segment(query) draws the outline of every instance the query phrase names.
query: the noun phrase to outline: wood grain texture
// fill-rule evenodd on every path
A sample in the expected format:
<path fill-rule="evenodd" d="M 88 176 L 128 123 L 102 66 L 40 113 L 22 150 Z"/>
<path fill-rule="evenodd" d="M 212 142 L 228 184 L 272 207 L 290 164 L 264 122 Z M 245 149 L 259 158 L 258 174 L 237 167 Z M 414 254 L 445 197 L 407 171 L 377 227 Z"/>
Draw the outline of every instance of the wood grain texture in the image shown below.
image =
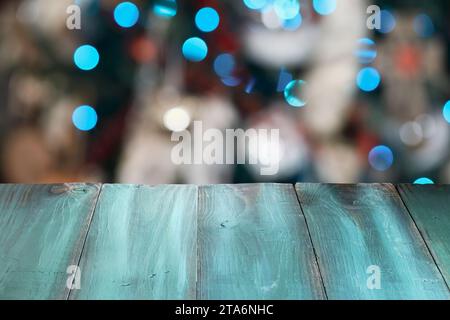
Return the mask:
<path fill-rule="evenodd" d="M 80 263 L 81 273 L 81 290 L 71 290 L 70 299 L 195 299 L 196 285 L 196 216 L 198 195 L 196 186 L 166 185 L 154 186 L 104 185 L 97 206 Z"/>
<path fill-rule="evenodd" d="M 446 281 L 448 286 L 450 286 L 450 185 L 443 186 L 433 185 L 399 185 L 397 187 L 402 198 L 426 242 Z"/>
<path fill-rule="evenodd" d="M 203 299 L 324 299 L 323 285 L 321 281 L 307 229 L 292 185 L 263 184 L 265 185 L 219 185 L 199 187 L 198 240 L 199 263 L 198 276 L 198 298 Z"/>
<path fill-rule="evenodd" d="M 300 184 L 296 186 L 301 205 L 306 218 L 317 255 L 327 294 L 330 299 L 449 299 L 449 292 L 418 231 L 400 199 L 394 186 L 389 184 L 377 185 L 333 185 Z M 367 284 L 367 268 L 372 265 L 379 266 L 381 273 L 381 289 L 368 289 Z"/>
<path fill-rule="evenodd" d="M 0 185 L 0 299 L 66 299 L 70 290 L 66 286 L 66 281 L 69 275 L 65 272 L 70 265 L 77 265 L 99 189 L 99 185 L 73 184 L 62 185 Z"/>

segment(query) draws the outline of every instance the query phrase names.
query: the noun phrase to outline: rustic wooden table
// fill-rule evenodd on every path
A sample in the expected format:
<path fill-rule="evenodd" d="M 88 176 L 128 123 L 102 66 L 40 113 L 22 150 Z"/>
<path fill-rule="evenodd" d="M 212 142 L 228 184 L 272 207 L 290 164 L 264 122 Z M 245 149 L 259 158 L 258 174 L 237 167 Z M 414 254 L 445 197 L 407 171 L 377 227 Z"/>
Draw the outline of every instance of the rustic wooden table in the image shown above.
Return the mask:
<path fill-rule="evenodd" d="M 306 184 L 290 185 L 270 184 L 195 186 L 191 185 L 161 185 L 157 186 L 125 185 L 62 184 L 58 185 L 0 185 L 0 299 L 450 299 L 450 186 L 432 186 L 375 184 L 344 185 Z M 71 266 L 75 266 L 78 273 L 67 282 Z"/>

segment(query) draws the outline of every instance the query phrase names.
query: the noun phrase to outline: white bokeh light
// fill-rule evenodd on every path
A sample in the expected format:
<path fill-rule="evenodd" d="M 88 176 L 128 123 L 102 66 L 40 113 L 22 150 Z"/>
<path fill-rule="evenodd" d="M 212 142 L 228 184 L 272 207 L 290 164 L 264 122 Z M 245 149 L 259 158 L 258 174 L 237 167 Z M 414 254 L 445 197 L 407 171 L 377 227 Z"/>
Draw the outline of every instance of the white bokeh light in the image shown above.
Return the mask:
<path fill-rule="evenodd" d="M 171 109 L 170 109 L 164 114 L 163 121 L 164 124 L 167 129 L 174 132 L 178 132 L 186 130 L 189 126 L 191 121 L 191 118 L 189 114 L 184 108 L 180 107 L 176 107 Z"/>

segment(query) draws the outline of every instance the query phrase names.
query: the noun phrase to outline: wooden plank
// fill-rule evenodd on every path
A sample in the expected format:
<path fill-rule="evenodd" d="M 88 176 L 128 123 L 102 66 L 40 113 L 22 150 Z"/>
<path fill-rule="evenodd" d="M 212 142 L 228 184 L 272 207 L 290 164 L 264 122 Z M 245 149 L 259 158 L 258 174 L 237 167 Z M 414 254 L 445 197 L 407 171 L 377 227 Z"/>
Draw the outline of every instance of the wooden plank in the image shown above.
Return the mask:
<path fill-rule="evenodd" d="M 220 185 L 199 187 L 199 241 L 198 299 L 324 299 L 323 287 L 305 222 L 299 206 L 293 186 L 288 185 L 263 184 L 265 185 Z"/>
<path fill-rule="evenodd" d="M 66 281 L 69 276 L 66 271 L 70 265 L 77 265 L 99 190 L 99 185 L 73 184 L 61 185 L 0 185 L 0 299 L 66 299 L 70 290 L 66 286 Z"/>
<path fill-rule="evenodd" d="M 402 198 L 426 242 L 438 266 L 446 281 L 448 286 L 450 286 L 450 185 L 398 185 L 397 187 Z"/>
<path fill-rule="evenodd" d="M 449 292 L 420 235 L 397 193 L 395 187 L 389 184 L 373 185 L 333 185 L 297 184 L 297 188 L 299 199 L 311 233 L 312 241 L 316 251 L 327 294 L 329 299 L 450 299 Z M 374 269 L 367 271 L 370 266 L 380 267 L 380 289 L 369 288 L 368 281 L 374 279 Z M 373 286 L 376 282 L 369 281 Z"/>
<path fill-rule="evenodd" d="M 81 290 L 71 290 L 70 299 L 195 299 L 196 285 L 196 228 L 197 186 L 165 185 L 156 186 L 122 185 L 104 185 L 99 200 L 80 263 L 81 275 Z"/>

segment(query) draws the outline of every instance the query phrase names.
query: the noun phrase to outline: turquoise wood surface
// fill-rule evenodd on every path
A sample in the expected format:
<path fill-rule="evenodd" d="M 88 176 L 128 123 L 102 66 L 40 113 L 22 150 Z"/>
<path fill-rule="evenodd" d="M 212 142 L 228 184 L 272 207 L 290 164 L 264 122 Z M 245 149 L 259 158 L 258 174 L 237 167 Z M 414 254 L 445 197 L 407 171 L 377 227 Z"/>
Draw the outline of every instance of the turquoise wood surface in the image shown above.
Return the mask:
<path fill-rule="evenodd" d="M 0 185 L 0 299 L 66 299 L 70 290 L 66 286 L 66 281 L 69 276 L 66 271 L 70 265 L 77 265 L 95 203 L 100 187 L 96 185 L 73 184 L 72 185 Z"/>
<path fill-rule="evenodd" d="M 423 186 L 401 185 L 396 188 L 391 185 L 327 185 L 297 184 L 299 203 L 293 186 L 274 184 L 196 186 L 169 185 L 153 186 L 64 184 L 60 185 L 0 185 L 0 299 L 308 299 L 405 299 L 450 299 L 448 288 L 450 256 L 450 186 Z M 70 291 L 66 286 L 68 266 L 78 264 L 80 268 L 81 288 Z M 377 265 L 381 272 L 381 289 L 369 289 L 367 267 Z"/>
<path fill-rule="evenodd" d="M 411 214 L 435 259 L 441 272 L 446 280 L 448 286 L 450 286 L 450 186 L 424 185 L 400 185 L 397 187 L 406 206 Z"/>
<path fill-rule="evenodd" d="M 196 262 L 197 250 L 196 246 L 197 236 L 196 232 L 197 186 L 176 186 L 172 185 L 150 186 L 104 185 L 98 203 L 82 256 L 80 265 L 81 275 L 81 290 L 71 290 L 70 299 L 195 299 Z"/>
<path fill-rule="evenodd" d="M 328 185 L 298 184 L 297 189 L 302 208 L 306 218 L 317 255 L 327 294 L 329 299 L 449 299 L 449 292 L 446 285 L 411 218 L 406 210 L 393 185 Z M 379 266 L 381 274 L 381 289 L 369 289 L 367 282 L 374 275 L 368 266 Z"/>
<path fill-rule="evenodd" d="M 266 185 L 220 185 L 200 187 L 199 191 L 198 236 L 199 234 L 198 249 L 199 259 L 197 297 L 203 299 L 321 299 L 325 297 L 308 232 L 292 185 L 264 184 Z"/>

